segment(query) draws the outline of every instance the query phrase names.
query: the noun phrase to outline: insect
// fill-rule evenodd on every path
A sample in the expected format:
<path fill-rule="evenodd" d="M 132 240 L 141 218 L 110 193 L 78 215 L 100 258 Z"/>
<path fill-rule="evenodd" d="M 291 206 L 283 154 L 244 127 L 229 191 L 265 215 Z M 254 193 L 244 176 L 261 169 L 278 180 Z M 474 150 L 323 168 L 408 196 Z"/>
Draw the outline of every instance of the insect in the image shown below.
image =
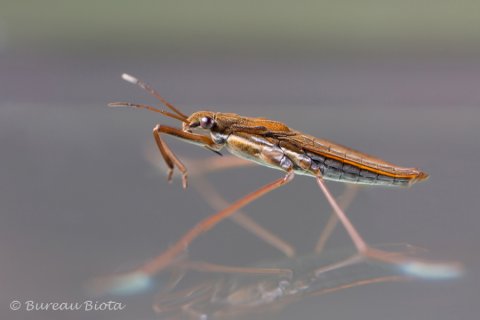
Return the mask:
<path fill-rule="evenodd" d="M 236 114 L 207 111 L 199 111 L 187 116 L 167 101 L 154 89 L 146 83 L 128 74 L 122 74 L 123 79 L 142 88 L 160 101 L 169 111 L 159 109 L 149 105 L 125 102 L 109 103 L 110 107 L 130 107 L 150 110 L 182 122 L 182 129 L 158 124 L 153 130 L 153 136 L 168 169 L 168 180 L 171 181 L 174 168 L 178 169 L 182 175 L 182 185 L 186 189 L 188 179 L 187 168 L 165 143 L 163 136 L 169 135 L 218 153 L 224 148 L 236 156 L 283 172 L 284 176 L 266 185 L 236 201 L 227 207 L 201 221 L 158 257 L 148 262 L 134 272 L 111 279 L 110 286 L 120 289 L 145 286 L 148 278 L 175 263 L 182 254 L 194 240 L 243 207 L 262 196 L 292 181 L 296 174 L 314 178 L 340 222 L 346 230 L 360 256 L 371 260 L 394 265 L 408 273 L 424 276 L 441 277 L 457 274 L 457 266 L 453 267 L 449 264 L 439 264 L 413 258 L 406 255 L 396 254 L 369 246 L 349 219 L 325 184 L 325 179 L 353 184 L 404 187 L 427 179 L 428 175 L 420 169 L 401 167 L 335 143 L 308 135 L 293 129 L 282 123 L 264 118 L 245 117 Z"/>

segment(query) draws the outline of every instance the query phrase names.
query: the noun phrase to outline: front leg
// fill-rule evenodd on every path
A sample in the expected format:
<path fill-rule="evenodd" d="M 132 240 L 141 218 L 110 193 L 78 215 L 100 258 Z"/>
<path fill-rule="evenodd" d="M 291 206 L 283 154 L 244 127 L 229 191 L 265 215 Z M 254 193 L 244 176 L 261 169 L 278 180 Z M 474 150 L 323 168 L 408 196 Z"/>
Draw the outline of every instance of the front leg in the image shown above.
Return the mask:
<path fill-rule="evenodd" d="M 174 168 L 175 165 L 182 174 L 182 182 L 183 188 L 187 188 L 187 170 L 185 166 L 171 150 L 161 137 L 161 133 L 171 135 L 191 143 L 216 151 L 220 150 L 222 146 L 214 143 L 210 137 L 183 131 L 183 130 L 172 127 L 161 125 L 157 125 L 153 130 L 153 135 L 162 156 L 166 164 L 169 169 L 168 174 L 168 181 L 171 182 Z"/>

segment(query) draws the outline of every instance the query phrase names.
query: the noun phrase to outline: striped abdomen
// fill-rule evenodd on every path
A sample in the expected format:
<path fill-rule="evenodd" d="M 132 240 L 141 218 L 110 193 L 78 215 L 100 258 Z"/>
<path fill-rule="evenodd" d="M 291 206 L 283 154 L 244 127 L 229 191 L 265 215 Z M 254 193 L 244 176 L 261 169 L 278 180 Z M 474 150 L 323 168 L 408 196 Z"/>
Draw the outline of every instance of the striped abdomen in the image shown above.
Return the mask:
<path fill-rule="evenodd" d="M 313 171 L 319 169 L 325 179 L 330 180 L 352 183 L 372 185 L 393 186 L 408 186 L 415 182 L 426 179 L 428 175 L 416 169 L 410 168 L 402 168 L 398 167 L 398 172 L 392 172 L 393 170 L 388 171 L 377 168 L 372 168 L 361 164 L 351 163 L 348 161 L 339 160 L 307 152 L 307 156 L 311 158 L 312 162 L 311 166 Z"/>

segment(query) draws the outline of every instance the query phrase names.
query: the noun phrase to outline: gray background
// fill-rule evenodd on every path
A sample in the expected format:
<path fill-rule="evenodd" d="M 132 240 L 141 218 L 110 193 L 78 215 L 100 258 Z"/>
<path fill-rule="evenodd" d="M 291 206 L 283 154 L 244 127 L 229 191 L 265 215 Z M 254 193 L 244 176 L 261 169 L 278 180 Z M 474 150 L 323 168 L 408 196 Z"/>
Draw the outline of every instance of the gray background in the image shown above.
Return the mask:
<path fill-rule="evenodd" d="M 278 119 L 297 129 L 353 147 L 402 165 L 419 167 L 432 175 L 430 180 L 406 190 L 363 188 L 349 212 L 355 224 L 370 243 L 406 242 L 428 248 L 437 258 L 463 262 L 468 272 L 458 281 L 375 285 L 304 300 L 285 309 L 276 319 L 473 319 L 478 317 L 480 292 L 478 175 L 480 100 L 480 31 L 479 4 L 470 1 L 404 2 L 367 1 L 336 4 L 273 1 L 228 3 L 159 1 L 128 3 L 113 1 L 68 3 L 49 1 L 27 5 L 5 1 L 0 12 L 0 164 L 0 314 L 3 319 L 153 319 L 152 294 L 115 298 L 128 306 L 121 312 L 13 312 L 7 307 L 11 301 L 66 302 L 88 300 L 82 286 L 92 277 L 130 268 L 158 254 L 212 210 L 193 189 L 182 190 L 178 181 L 169 186 L 160 172 L 146 160 L 145 154 L 155 149 L 150 130 L 156 123 L 179 125 L 175 121 L 144 111 L 108 109 L 105 103 L 118 100 L 154 103 L 145 93 L 119 79 L 122 72 L 130 72 L 150 82 L 185 113 L 207 109 Z M 304 252 L 311 250 L 329 209 L 313 180 L 299 176 L 293 183 L 251 204 L 246 211 Z M 246 265 L 262 259 L 280 257 L 278 253 L 227 220 L 190 247 L 192 257 L 234 265 Z M 280 172 L 258 167 L 213 173 L 211 179 L 230 202 L 279 176 Z M 209 157 L 210 153 L 169 138 L 173 150 L 184 157 Z M 335 236 L 335 243 L 348 243 L 342 230 Z M 339 193 L 342 187 L 332 182 L 332 191 Z"/>

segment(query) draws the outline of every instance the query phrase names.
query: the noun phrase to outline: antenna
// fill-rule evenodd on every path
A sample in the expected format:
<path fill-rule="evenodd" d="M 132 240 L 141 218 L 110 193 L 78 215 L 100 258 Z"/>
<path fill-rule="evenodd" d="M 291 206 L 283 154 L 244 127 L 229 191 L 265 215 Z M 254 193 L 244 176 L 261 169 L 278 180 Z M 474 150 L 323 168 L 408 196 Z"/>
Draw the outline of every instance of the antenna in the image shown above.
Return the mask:
<path fill-rule="evenodd" d="M 155 89 L 148 84 L 141 80 L 126 73 L 124 73 L 123 75 L 122 73 L 122 78 L 126 81 L 138 86 L 159 100 L 167 107 L 175 113 L 184 119 L 187 119 L 188 117 L 177 109 L 177 108 L 164 99 Z"/>
<path fill-rule="evenodd" d="M 180 117 L 179 115 L 173 114 L 164 110 L 158 109 L 149 105 L 132 103 L 126 102 L 115 102 L 107 104 L 110 107 L 130 107 L 142 109 L 146 109 L 151 111 L 160 113 L 168 117 L 170 117 L 186 123 L 188 123 L 186 118 Z"/>

